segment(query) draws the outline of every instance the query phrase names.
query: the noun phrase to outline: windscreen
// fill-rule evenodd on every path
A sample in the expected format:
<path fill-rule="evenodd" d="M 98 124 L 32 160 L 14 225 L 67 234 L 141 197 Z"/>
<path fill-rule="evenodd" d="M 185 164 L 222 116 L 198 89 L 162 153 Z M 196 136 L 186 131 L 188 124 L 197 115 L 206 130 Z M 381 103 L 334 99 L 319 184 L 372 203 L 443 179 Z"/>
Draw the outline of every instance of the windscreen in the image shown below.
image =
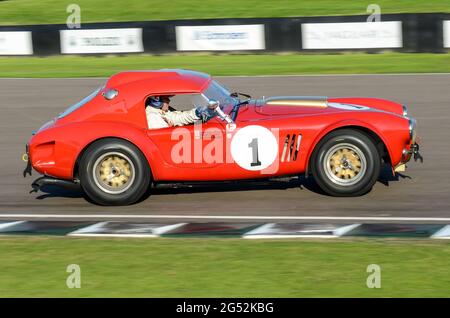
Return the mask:
<path fill-rule="evenodd" d="M 234 105 L 234 104 L 239 101 L 237 99 L 230 96 L 230 92 L 224 87 L 217 82 L 215 81 L 211 81 L 210 85 L 201 93 L 207 98 L 205 99 L 211 100 L 211 99 L 219 101 L 220 105 L 223 107 L 229 105 Z"/>

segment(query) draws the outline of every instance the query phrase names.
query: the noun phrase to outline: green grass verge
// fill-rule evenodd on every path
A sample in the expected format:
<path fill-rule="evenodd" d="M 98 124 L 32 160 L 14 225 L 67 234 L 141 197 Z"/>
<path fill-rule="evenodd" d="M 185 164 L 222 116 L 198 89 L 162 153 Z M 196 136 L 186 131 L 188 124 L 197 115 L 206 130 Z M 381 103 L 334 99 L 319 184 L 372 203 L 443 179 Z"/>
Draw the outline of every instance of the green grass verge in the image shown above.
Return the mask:
<path fill-rule="evenodd" d="M 2 237 L 0 241 L 0 297 L 212 297 L 437 297 L 448 297 L 450 288 L 450 246 L 448 242 L 425 240 L 353 240 L 343 239 L 339 241 L 307 240 L 259 241 L 236 239 L 94 239 L 59 237 Z M 365 285 L 368 275 L 366 271 L 368 264 L 378 264 L 381 268 L 381 289 L 370 289 Z M 68 264 L 78 264 L 81 268 L 81 289 L 68 289 L 66 285 Z"/>
<path fill-rule="evenodd" d="M 275 17 L 334 15 L 346 15 L 367 14 L 367 7 L 371 2 L 364 0 L 341 1 L 329 0 L 244 0 L 211 0 L 206 2 L 202 0 L 173 0 L 169 1 L 161 0 L 146 1 L 142 0 L 113 1 L 109 0 L 8 0 L 0 2 L 0 24 L 65 24 L 68 16 L 66 9 L 69 4 L 76 3 L 81 7 L 81 23 L 96 22 L 139 21 L 158 20 L 193 19 L 222 18 Z M 427 1 L 407 0 L 377 0 L 376 2 L 381 8 L 382 13 L 450 12 L 450 7 L 447 0 L 431 0 Z"/>
<path fill-rule="evenodd" d="M 0 77 L 98 77 L 109 76 L 117 72 L 127 70 L 144 70 L 164 68 L 181 68 L 197 70 L 216 75 L 272 75 L 295 74 L 331 74 L 374 73 L 411 73 L 434 72 L 450 72 L 450 54 L 417 54 L 395 53 L 371 54 L 356 53 L 354 54 L 305 55 L 296 54 L 280 55 L 212 55 L 202 54 L 151 56 L 145 55 L 135 55 L 111 57 L 96 57 L 64 56 L 40 58 L 36 57 L 6 57 L 0 58 Z"/>

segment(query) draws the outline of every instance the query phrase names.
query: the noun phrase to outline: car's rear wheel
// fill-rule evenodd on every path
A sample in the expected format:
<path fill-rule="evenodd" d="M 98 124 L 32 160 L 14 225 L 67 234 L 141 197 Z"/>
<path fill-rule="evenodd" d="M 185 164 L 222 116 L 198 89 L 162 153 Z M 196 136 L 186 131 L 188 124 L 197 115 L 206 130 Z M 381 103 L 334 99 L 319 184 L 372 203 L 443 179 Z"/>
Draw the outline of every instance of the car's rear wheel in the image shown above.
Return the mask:
<path fill-rule="evenodd" d="M 378 178 L 381 166 L 381 157 L 372 139 L 365 134 L 359 131 L 351 129 L 341 129 L 333 132 L 324 137 L 319 143 L 314 151 L 310 161 L 311 169 L 314 178 L 321 189 L 328 194 L 335 196 L 357 196 L 362 195 L 370 191 Z"/>
<path fill-rule="evenodd" d="M 81 158 L 79 166 L 79 175 L 81 186 L 89 198 L 96 203 L 102 205 L 128 205 L 137 202 L 146 192 L 151 182 L 151 174 L 149 166 L 146 159 L 139 149 L 129 142 L 119 139 L 109 138 L 97 141 L 90 145 Z"/>

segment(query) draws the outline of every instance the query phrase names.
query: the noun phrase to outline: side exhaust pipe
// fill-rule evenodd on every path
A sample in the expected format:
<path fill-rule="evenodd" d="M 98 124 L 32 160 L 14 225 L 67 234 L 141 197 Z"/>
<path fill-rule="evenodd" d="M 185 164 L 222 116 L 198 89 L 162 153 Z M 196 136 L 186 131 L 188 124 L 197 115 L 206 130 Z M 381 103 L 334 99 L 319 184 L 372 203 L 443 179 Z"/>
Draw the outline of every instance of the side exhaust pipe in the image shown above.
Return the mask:
<path fill-rule="evenodd" d="M 48 176 L 44 176 L 35 180 L 32 184 L 32 189 L 29 193 L 37 192 L 44 186 L 49 185 L 56 186 L 71 190 L 78 190 L 80 189 L 80 185 L 78 181 L 72 181 L 60 179 Z"/>

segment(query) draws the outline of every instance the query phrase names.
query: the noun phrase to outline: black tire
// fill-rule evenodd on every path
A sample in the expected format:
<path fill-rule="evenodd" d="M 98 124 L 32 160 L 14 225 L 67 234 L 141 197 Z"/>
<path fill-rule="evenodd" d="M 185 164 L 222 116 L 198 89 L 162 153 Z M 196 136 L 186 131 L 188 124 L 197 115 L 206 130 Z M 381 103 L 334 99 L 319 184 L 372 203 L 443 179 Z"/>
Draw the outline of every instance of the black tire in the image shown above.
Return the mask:
<path fill-rule="evenodd" d="M 381 157 L 373 140 L 362 132 L 352 129 L 342 129 L 330 133 L 323 138 L 316 147 L 312 155 L 310 163 L 312 174 L 316 182 L 323 191 L 329 195 L 345 197 L 352 196 L 359 196 L 365 194 L 370 191 L 379 177 L 381 165 Z"/>
<path fill-rule="evenodd" d="M 101 205 L 129 205 L 138 201 L 146 192 L 150 186 L 151 182 L 151 172 L 146 158 L 136 146 L 124 140 L 113 138 L 107 138 L 95 142 L 88 147 L 82 156 L 79 165 L 79 177 L 81 186 L 88 197 L 94 202 Z M 105 178 L 105 172 L 109 175 Z"/>

